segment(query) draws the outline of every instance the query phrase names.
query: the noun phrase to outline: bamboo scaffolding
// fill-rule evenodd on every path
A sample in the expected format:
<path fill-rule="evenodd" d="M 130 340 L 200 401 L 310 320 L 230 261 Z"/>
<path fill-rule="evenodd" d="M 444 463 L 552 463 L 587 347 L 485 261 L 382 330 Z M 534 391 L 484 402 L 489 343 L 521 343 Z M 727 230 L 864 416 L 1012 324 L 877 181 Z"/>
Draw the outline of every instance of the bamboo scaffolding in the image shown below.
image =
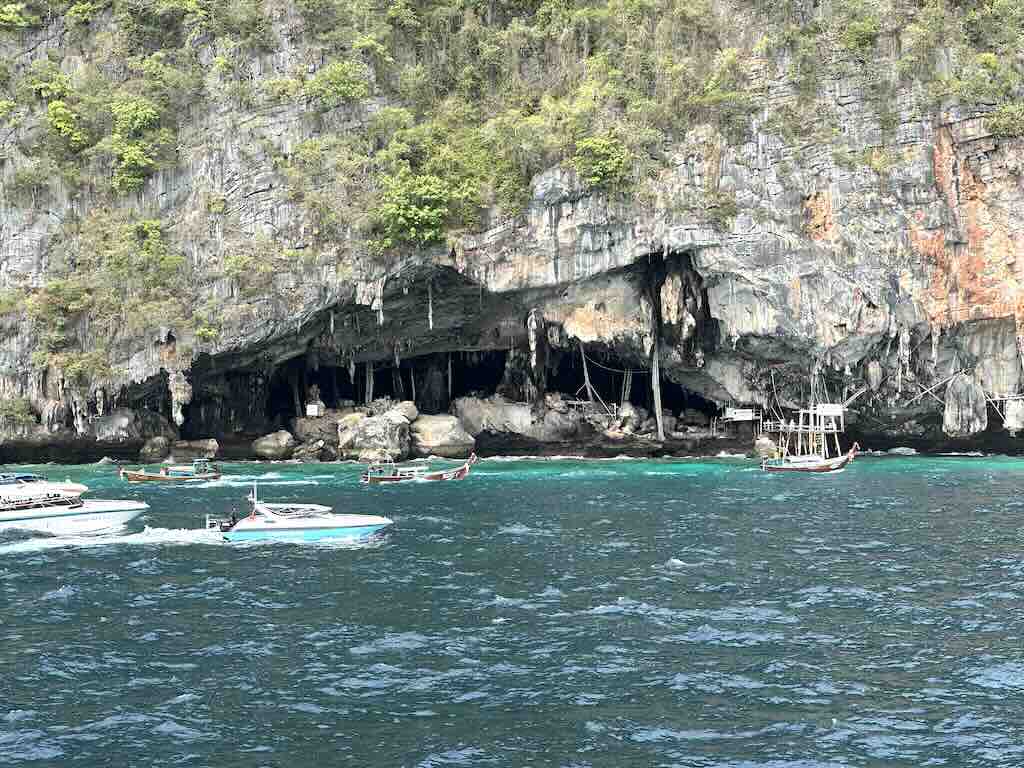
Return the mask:
<path fill-rule="evenodd" d="M 927 394 L 930 394 L 940 387 L 946 384 L 958 375 L 966 372 L 966 369 L 962 369 L 956 372 L 929 388 L 924 390 L 909 401 L 908 400 L 907 406 L 911 405 L 923 397 Z"/>

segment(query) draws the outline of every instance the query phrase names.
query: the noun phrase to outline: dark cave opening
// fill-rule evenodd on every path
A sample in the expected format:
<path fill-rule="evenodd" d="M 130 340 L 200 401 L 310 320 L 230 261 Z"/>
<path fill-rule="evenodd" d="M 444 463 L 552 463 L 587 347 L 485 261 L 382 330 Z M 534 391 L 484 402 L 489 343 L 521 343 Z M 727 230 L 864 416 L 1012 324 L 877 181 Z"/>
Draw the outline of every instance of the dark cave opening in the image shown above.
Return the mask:
<path fill-rule="evenodd" d="M 549 360 L 549 367 L 547 384 L 549 392 L 558 392 L 567 398 L 576 399 L 587 399 L 587 395 L 582 361 L 578 348 L 571 350 L 553 350 Z M 591 384 L 597 394 L 608 404 L 617 403 L 621 400 L 624 376 L 618 369 L 634 368 L 638 366 L 620 363 L 617 359 L 599 355 L 593 350 L 587 350 L 588 368 Z M 641 388 L 642 374 L 634 374 L 634 387 Z"/>
<path fill-rule="evenodd" d="M 170 422 L 172 418 L 172 406 L 168 386 L 169 377 L 166 370 L 161 370 L 159 374 L 141 383 L 119 388 L 118 392 L 108 393 L 101 391 L 93 394 L 87 399 L 86 404 L 90 415 L 99 414 L 108 410 L 121 407 L 147 410 L 161 415 Z M 66 418 L 66 426 L 73 426 L 70 412 Z M 102 397 L 106 402 L 100 402 Z"/>
<path fill-rule="evenodd" d="M 347 367 L 321 364 L 316 370 L 307 370 L 307 387 L 303 396 L 305 401 L 313 399 L 312 387 L 317 386 L 319 398 L 328 408 L 336 408 L 353 403 L 356 399 L 355 389 Z"/>
<path fill-rule="evenodd" d="M 192 375 L 193 393 L 192 400 L 183 407 L 184 421 L 180 428 L 181 437 L 186 440 L 203 439 L 212 437 L 219 438 L 232 433 L 246 430 L 265 431 L 271 426 L 265 419 L 266 380 L 262 373 L 242 370 L 229 370 L 211 378 Z"/>
<path fill-rule="evenodd" d="M 366 404 L 366 362 L 356 363 L 354 378 L 347 365 L 318 364 L 312 368 L 309 355 L 300 355 L 276 367 L 269 375 L 259 370 L 226 371 L 202 382 L 186 409 L 182 436 L 188 439 L 269 432 L 278 429 L 290 429 L 290 421 L 297 415 L 306 416 L 306 406 L 316 395 L 329 410 Z M 373 398 L 412 399 L 424 414 L 448 413 L 453 399 L 469 396 L 488 398 L 498 393 L 510 400 L 523 402 L 530 397 L 529 350 L 518 348 L 514 351 L 496 350 L 439 352 L 404 359 L 396 366 L 393 360 L 373 361 Z M 586 349 L 588 371 L 593 389 L 607 405 L 620 404 L 623 398 L 650 411 L 654 407 L 649 372 L 634 360 L 622 358 L 601 345 L 591 345 Z M 559 393 L 566 399 L 587 399 L 582 359 L 577 347 L 548 349 L 546 392 Z M 677 416 L 688 409 L 710 417 L 718 413 L 717 405 L 664 376 L 661 381 L 662 406 Z M 628 392 L 623 392 L 626 370 L 633 370 Z M 154 403 L 162 412 L 169 411 L 169 403 Z"/>
<path fill-rule="evenodd" d="M 649 411 L 653 409 L 653 395 L 649 370 L 598 349 L 588 347 L 586 351 L 588 371 L 592 387 L 607 404 L 618 403 L 626 400 Z M 548 375 L 548 392 L 561 392 L 566 397 L 587 399 L 582 359 L 577 349 L 572 352 L 564 350 L 552 355 L 551 366 Z M 662 407 L 677 415 L 685 410 L 695 410 L 709 417 L 719 414 L 718 405 L 672 380 L 661 376 Z M 632 378 L 628 393 L 623 391 L 626 377 L 625 370 L 633 370 Z"/>
<path fill-rule="evenodd" d="M 305 414 L 305 405 L 312 395 L 311 387 L 317 386 L 320 400 L 330 409 L 365 404 L 367 399 L 366 365 L 371 365 L 373 370 L 372 399 L 414 400 L 421 411 L 432 414 L 448 412 L 451 399 L 471 395 L 490 396 L 498 390 L 505 373 L 507 351 L 456 351 L 449 353 L 437 353 L 401 360 L 397 366 L 390 360 L 356 364 L 354 381 L 347 366 L 319 365 L 316 370 L 309 368 L 305 356 L 299 356 L 276 368 L 269 381 L 263 414 L 268 423 L 284 425 L 298 413 Z"/>
<path fill-rule="evenodd" d="M 268 421 L 279 423 L 302 413 L 304 409 L 306 374 L 305 358 L 301 356 L 288 361 L 273 371 L 268 385 L 264 411 Z M 297 407 L 296 399 L 299 398 L 301 408 Z"/>
<path fill-rule="evenodd" d="M 304 416 L 306 404 L 318 398 L 326 407 L 334 409 L 362 402 L 365 395 L 365 365 L 361 363 L 356 366 L 354 381 L 347 366 L 335 366 L 320 364 L 315 368 L 309 367 L 305 356 L 299 356 L 278 367 L 271 377 L 265 411 L 268 420 L 283 422 L 298 415 Z M 374 371 L 374 397 L 391 396 L 392 392 L 391 366 L 383 366 L 377 362 Z"/>
<path fill-rule="evenodd" d="M 686 410 L 695 411 L 709 417 L 717 416 L 720 410 L 718 405 L 713 401 L 708 400 L 699 394 L 685 388 L 673 380 L 662 377 L 661 392 L 663 407 L 668 409 L 677 415 Z M 646 387 L 645 391 L 650 396 L 650 388 Z M 650 408 L 649 403 L 644 406 Z"/>
<path fill-rule="evenodd" d="M 452 399 L 473 395 L 488 397 L 496 392 L 504 377 L 508 353 L 502 349 L 498 351 L 463 351 L 451 353 L 452 359 Z"/>

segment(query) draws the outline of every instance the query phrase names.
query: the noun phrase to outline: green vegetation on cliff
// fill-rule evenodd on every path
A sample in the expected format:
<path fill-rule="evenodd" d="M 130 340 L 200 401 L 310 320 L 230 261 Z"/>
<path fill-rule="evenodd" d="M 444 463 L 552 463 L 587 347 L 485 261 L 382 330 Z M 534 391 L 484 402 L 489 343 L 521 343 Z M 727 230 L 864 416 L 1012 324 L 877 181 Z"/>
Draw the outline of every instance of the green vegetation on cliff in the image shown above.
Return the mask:
<path fill-rule="evenodd" d="M 831 146 L 837 162 L 885 174 L 901 112 L 896 93 L 913 84 L 925 110 L 962 109 L 986 115 L 992 133 L 1003 138 L 1024 135 L 1020 52 L 1024 38 L 1024 0 L 832 0 L 826 13 L 801 0 L 391 0 L 28 0 L 0 5 L 0 119 L 13 133 L 6 195 L 27 208 L 62 207 L 68 211 L 51 243 L 49 282 L 26 303 L 43 339 L 36 360 L 86 378 L 103 370 L 106 349 L 158 325 L 189 328 L 201 343 L 216 340 L 221 321 L 181 254 L 187 238 L 220 238 L 220 273 L 244 298 L 272 290 L 274 274 L 311 263 L 348 271 L 355 253 L 385 259 L 395 252 L 431 246 L 525 208 L 533 175 L 556 164 L 575 170 L 583 185 L 613 196 L 648 198 L 685 140 L 714 148 L 748 141 L 755 124 L 800 148 L 811 141 Z M 190 197 L 201 201 L 198 224 L 154 195 L 154 174 L 181 169 L 238 136 L 239 152 L 258 150 L 285 202 L 302 211 L 301 232 L 279 232 L 268 215 L 257 226 L 240 227 L 222 179 Z M 881 146 L 847 146 L 838 129 L 834 95 L 839 84 L 862 89 L 876 116 Z M 734 194 L 717 189 L 717 177 L 706 183 L 705 200 L 684 202 L 715 227 L 728 228 L 739 211 Z M 104 339 L 85 354 L 81 340 Z"/>
<path fill-rule="evenodd" d="M 0 427 L 9 429 L 33 426 L 36 422 L 36 418 L 27 399 L 18 397 L 19 398 L 4 399 L 0 398 Z"/>
<path fill-rule="evenodd" d="M 171 247 L 160 222 L 153 220 L 126 221 L 121 215 L 106 211 L 96 211 L 65 233 L 76 245 L 63 264 L 54 266 L 52 279 L 41 289 L 29 296 L 25 303 L 26 311 L 39 327 L 39 346 L 36 356 L 36 363 L 53 365 L 63 371 L 68 381 L 83 384 L 109 373 L 108 353 L 111 345 L 121 338 L 130 338 L 154 332 L 161 326 L 182 328 L 189 324 L 189 306 L 192 292 L 188 283 L 184 258 Z M 79 340 L 86 333 L 98 340 L 93 349 L 83 352 Z"/>

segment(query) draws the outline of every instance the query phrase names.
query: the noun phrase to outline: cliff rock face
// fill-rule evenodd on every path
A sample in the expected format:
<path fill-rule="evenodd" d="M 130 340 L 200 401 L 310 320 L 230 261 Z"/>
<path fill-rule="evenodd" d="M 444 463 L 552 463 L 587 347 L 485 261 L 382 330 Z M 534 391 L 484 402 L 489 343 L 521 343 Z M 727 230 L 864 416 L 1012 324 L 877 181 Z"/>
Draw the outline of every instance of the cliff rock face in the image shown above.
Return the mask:
<path fill-rule="evenodd" d="M 253 451 L 260 459 L 277 460 L 290 458 L 297 444 L 293 435 L 285 430 L 280 430 L 257 439 L 253 443 Z"/>
<path fill-rule="evenodd" d="M 144 440 L 146 436 L 160 436 L 172 441 L 178 439 L 177 431 L 159 414 L 143 410 L 138 412 L 125 408 L 118 408 L 108 414 L 96 418 L 90 425 L 90 432 L 98 442 L 138 442 Z"/>
<path fill-rule="evenodd" d="M 952 437 L 968 437 L 984 430 L 987 426 L 987 411 L 985 393 L 980 383 L 971 377 L 961 373 L 956 375 L 950 382 L 946 390 L 943 426 L 944 432 Z"/>
<path fill-rule="evenodd" d="M 411 430 L 411 450 L 413 455 L 419 457 L 439 456 L 449 458 L 467 458 L 473 450 L 475 443 L 474 438 L 466 432 L 457 417 L 444 415 L 423 415 L 413 422 Z"/>
<path fill-rule="evenodd" d="M 393 409 L 379 415 L 367 416 L 360 414 L 342 419 L 338 426 L 339 441 L 338 452 L 342 458 L 372 461 L 384 459 L 403 460 L 409 456 L 411 440 L 410 435 L 410 421 L 400 409 Z"/>
<path fill-rule="evenodd" d="M 455 401 L 453 409 L 467 432 L 474 437 L 484 432 L 523 437 L 542 443 L 569 441 L 579 436 L 586 426 L 578 415 L 549 409 L 537 414 L 529 404 L 510 402 L 499 396 L 486 399 L 472 398 L 461 398 Z"/>
<path fill-rule="evenodd" d="M 0 398 L 28 402 L 40 436 L 66 430 L 97 439 L 176 437 L 172 422 L 188 437 L 273 430 L 291 413 L 302 440 L 338 441 L 334 427 L 305 429 L 303 408 L 311 380 L 334 389 L 330 402 L 372 400 L 375 386 L 439 412 L 453 406 L 472 435 L 485 428 L 560 439 L 574 427 L 557 412 L 533 413 L 528 405 L 465 397 L 468 364 L 453 387 L 453 355 L 504 353 L 522 376 L 502 375 L 523 401 L 540 403 L 560 364 L 583 346 L 618 370 L 633 369 L 642 380 L 657 354 L 665 381 L 715 404 L 805 403 L 814 378 L 822 396 L 863 409 L 862 430 L 879 434 L 970 435 L 986 429 L 985 394 L 1015 395 L 1021 388 L 1021 319 L 1024 315 L 1024 140 L 993 131 L 984 107 L 929 102 L 919 81 L 898 74 L 899 30 L 876 34 L 868 58 L 830 60 L 813 93 L 829 131 L 810 133 L 783 124 L 799 99 L 791 50 L 749 53 L 745 76 L 751 103 L 738 134 L 709 119 L 686 126 L 664 147 L 665 163 L 642 185 L 623 192 L 586 181 L 576 163 L 554 164 L 531 177 L 522 213 L 485 212 L 490 228 L 450 230 L 448 239 L 375 251 L 352 197 L 334 188 L 349 170 L 334 168 L 317 177 L 335 211 L 329 229 L 292 185 L 300 144 L 360 134 L 396 101 L 385 93 L 319 110 L 306 103 L 199 100 L 179 115 L 177 148 L 132 190 L 119 196 L 55 177 L 26 198 L 26 172 L 35 162 L 29 146 L 61 135 L 53 105 L 31 108 L 7 128 L 0 248 L 0 284 L 18 298 L 2 317 Z M 160 220 L 161 228 L 125 224 L 126 254 L 152 252 L 179 272 L 131 323 L 102 317 L 96 304 L 79 312 L 58 278 L 108 241 L 74 227 L 103 210 L 115 221 Z M 63 17 L 49 18 L 2 44 L 18 78 L 49 61 L 74 84 L 116 64 L 99 58 L 93 35 L 124 26 L 115 12 L 101 12 L 77 43 Z M 267 17 L 275 52 L 253 57 L 240 80 L 261 93 L 288 73 L 321 71 L 323 61 L 292 10 L 274 7 Z M 342 454 L 356 457 L 373 444 L 409 453 L 408 421 L 385 415 L 362 420 L 341 431 Z M 207 93 L 216 92 L 225 63 L 216 43 L 198 37 Z M 148 403 L 162 414 L 159 424 L 120 424 L 122 414 Z M 45 326 L 55 312 L 64 336 L 50 347 Z M 754 11 L 714 2 L 711 15 L 749 14 Z M 879 77 L 889 90 L 883 110 L 871 85 Z M 291 453 L 275 439 L 264 455 Z M 118 165 L 89 168 L 109 177 L 125 164 Z M 817 4 L 799 3 L 807 22 Z M 9 437 L 25 430 L 4 422 Z"/>

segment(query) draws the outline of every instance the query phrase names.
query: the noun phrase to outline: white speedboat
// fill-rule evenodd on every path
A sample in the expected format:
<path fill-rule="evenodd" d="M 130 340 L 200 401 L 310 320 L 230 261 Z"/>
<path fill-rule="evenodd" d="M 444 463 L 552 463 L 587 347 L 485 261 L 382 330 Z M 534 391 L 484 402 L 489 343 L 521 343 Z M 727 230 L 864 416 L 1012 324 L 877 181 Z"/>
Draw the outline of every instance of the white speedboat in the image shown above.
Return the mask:
<path fill-rule="evenodd" d="M 287 541 L 313 541 L 327 539 L 365 539 L 392 525 L 394 521 L 382 516 L 350 514 L 335 514 L 331 507 L 314 504 L 288 503 L 267 503 L 258 499 L 255 484 L 249 500 L 252 509 L 249 515 L 241 518 L 217 519 L 206 516 L 206 526 L 208 530 L 220 530 L 228 541 L 282 540 Z"/>
<path fill-rule="evenodd" d="M 37 484 L 31 483 L 26 485 L 0 486 L 0 529 L 20 529 L 62 535 L 99 533 L 119 528 L 148 509 L 148 503 L 129 500 L 82 500 L 78 493 L 71 491 L 63 492 L 42 488 Z"/>
<path fill-rule="evenodd" d="M 22 488 L 29 486 L 36 491 L 44 493 L 49 492 L 65 493 L 71 495 L 81 495 L 89 490 L 88 486 L 68 480 L 62 482 L 48 480 L 45 476 L 29 473 L 0 473 L 0 493 L 15 488 Z"/>

